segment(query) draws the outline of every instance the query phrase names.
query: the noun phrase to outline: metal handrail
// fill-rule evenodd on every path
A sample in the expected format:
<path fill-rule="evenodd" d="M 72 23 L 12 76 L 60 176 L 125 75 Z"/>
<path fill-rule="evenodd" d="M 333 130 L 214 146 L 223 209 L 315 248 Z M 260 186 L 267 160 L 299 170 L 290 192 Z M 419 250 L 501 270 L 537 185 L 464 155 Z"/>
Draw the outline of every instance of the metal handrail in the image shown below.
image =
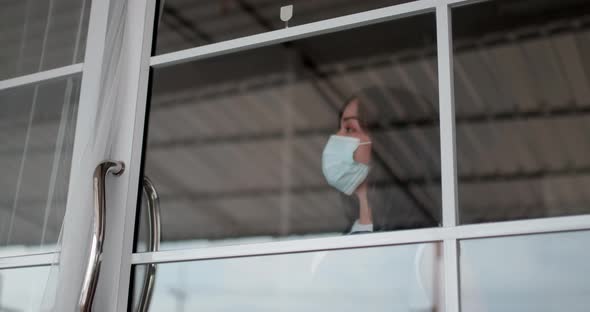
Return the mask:
<path fill-rule="evenodd" d="M 94 216 L 92 232 L 92 237 L 90 253 L 79 299 L 79 311 L 83 312 L 87 312 L 91 311 L 92 304 L 97 285 L 101 263 L 101 257 L 103 248 L 105 228 L 105 182 L 106 174 L 110 173 L 117 176 L 123 174 L 125 166 L 123 162 L 117 161 L 102 161 L 95 169 L 93 176 L 94 204 Z"/>
<path fill-rule="evenodd" d="M 148 235 L 148 252 L 154 252 L 159 250 L 161 234 L 159 196 L 153 183 L 146 175 L 143 180 L 143 191 L 147 198 L 148 224 L 150 235 Z M 138 307 L 138 312 L 147 312 L 149 308 L 155 283 L 156 271 L 156 264 L 147 264 L 146 274 L 141 292 Z"/>

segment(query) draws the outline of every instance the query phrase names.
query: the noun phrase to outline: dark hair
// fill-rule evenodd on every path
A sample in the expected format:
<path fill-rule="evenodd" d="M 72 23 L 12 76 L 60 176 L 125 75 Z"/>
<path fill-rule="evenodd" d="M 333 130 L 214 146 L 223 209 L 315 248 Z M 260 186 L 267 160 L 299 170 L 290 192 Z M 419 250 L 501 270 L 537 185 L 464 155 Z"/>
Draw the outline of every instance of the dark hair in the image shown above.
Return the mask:
<path fill-rule="evenodd" d="M 393 170 L 391 162 L 398 158 L 390 154 L 395 152 L 392 136 L 396 130 L 391 126 L 395 121 L 401 119 L 396 114 L 395 105 L 415 105 L 417 100 L 425 101 L 426 100 L 402 89 L 372 87 L 363 89 L 346 99 L 339 112 L 338 125 L 347 106 L 356 100 L 358 104 L 358 118 L 361 128 L 368 133 L 372 143 L 371 148 L 372 154 L 369 174 L 367 178 L 369 183 L 368 198 L 372 213 L 374 228 L 378 231 L 431 226 L 436 225 L 436 221 L 420 212 L 407 198 L 396 184 L 396 174 Z M 343 204 L 351 226 L 358 217 L 358 200 L 356 196 L 347 196 L 342 194 Z"/>
<path fill-rule="evenodd" d="M 375 127 L 378 121 L 376 112 L 380 111 L 377 107 L 374 109 L 370 109 L 374 106 L 380 104 L 374 104 L 369 106 L 365 103 L 372 103 L 372 100 L 368 96 L 368 92 L 373 89 L 366 89 L 358 92 L 346 99 L 339 112 L 338 119 L 338 125 L 340 128 L 340 122 L 342 118 L 344 111 L 348 105 L 355 101 L 359 102 L 357 115 L 359 124 L 363 130 L 369 131 L 370 127 Z M 381 111 L 387 111 L 385 109 Z"/>
<path fill-rule="evenodd" d="M 355 101 L 359 101 L 360 102 L 359 98 L 357 95 L 353 95 L 345 100 L 339 111 L 338 118 L 338 128 L 342 127 L 341 126 L 341 123 L 342 117 L 346 108 L 353 102 Z M 363 108 L 365 107 L 360 105 L 358 107 L 358 121 L 362 128 L 366 130 L 366 125 L 367 127 L 365 112 Z"/>

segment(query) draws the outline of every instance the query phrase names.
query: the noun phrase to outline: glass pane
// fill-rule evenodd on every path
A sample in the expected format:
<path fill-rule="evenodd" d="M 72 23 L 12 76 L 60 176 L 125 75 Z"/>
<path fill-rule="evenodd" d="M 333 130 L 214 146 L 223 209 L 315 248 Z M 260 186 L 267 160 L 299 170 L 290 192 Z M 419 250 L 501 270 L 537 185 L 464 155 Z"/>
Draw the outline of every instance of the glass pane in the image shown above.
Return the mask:
<path fill-rule="evenodd" d="M 440 311 L 442 307 L 442 249 L 440 244 L 428 244 L 318 252 L 178 263 L 158 264 L 155 279 L 155 285 L 149 311 L 284 311 Z M 136 266 L 134 272 L 139 275 L 145 270 L 145 266 Z"/>
<path fill-rule="evenodd" d="M 2 1 L 0 15 L 0 79 L 4 79 L 32 73 L 81 62 L 84 56 L 90 6 L 90 0 L 28 0 L 24 1 Z"/>
<path fill-rule="evenodd" d="M 227 0 L 223 1 L 161 0 L 160 4 L 162 8 L 158 18 L 156 54 L 160 54 L 265 32 L 284 28 L 286 23 L 281 20 L 281 6 L 293 5 L 292 16 L 288 22 L 289 27 L 340 16 L 385 7 L 415 0 L 365 0 L 361 1 L 347 0 L 292 0 L 288 1 L 280 0 Z"/>
<path fill-rule="evenodd" d="M 0 117 L 0 161 L 3 165 L 0 177 L 0 256 L 54 249 L 59 236 L 65 211 L 75 127 L 75 121 L 78 104 L 80 81 L 80 76 L 0 91 L 0 103 L 2 110 Z"/>
<path fill-rule="evenodd" d="M 590 304 L 590 260 L 590 250 L 584 246 L 590 246 L 590 232 L 577 232 L 521 236 L 502 238 L 467 240 L 461 242 L 460 271 L 462 311 L 542 312 L 557 311 L 579 312 L 587 311 Z"/>
<path fill-rule="evenodd" d="M 342 234 L 351 232 L 378 231 L 438 226 L 440 219 L 440 161 L 434 13 L 336 33 L 154 70 L 144 172 L 153 181 L 161 196 L 163 249 L 178 248 Z"/>
<path fill-rule="evenodd" d="M 490 1 L 453 9 L 454 60 L 460 217 L 461 224 L 581 214 L 590 213 L 590 141 L 587 137 L 590 127 L 590 39 L 589 23 L 590 2 L 586 1 Z"/>
<path fill-rule="evenodd" d="M 51 284 L 50 280 L 50 267 L 37 267 L 0 270 L 0 311 L 13 312 L 28 312 L 51 311 L 51 302 L 45 297 L 46 287 Z"/>

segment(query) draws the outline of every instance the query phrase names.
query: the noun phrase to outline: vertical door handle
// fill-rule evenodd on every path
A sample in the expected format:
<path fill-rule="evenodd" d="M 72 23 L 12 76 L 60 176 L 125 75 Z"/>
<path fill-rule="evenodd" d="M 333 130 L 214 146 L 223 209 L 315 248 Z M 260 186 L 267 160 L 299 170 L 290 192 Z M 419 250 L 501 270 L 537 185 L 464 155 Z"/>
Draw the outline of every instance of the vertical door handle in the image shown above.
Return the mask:
<path fill-rule="evenodd" d="M 159 203 L 159 196 L 155 187 L 151 180 L 146 175 L 143 180 L 143 191 L 147 198 L 147 212 L 149 232 L 147 244 L 147 252 L 154 252 L 159 250 L 161 234 L 160 212 Z M 148 312 L 155 283 L 156 271 L 156 264 L 147 264 L 146 276 L 141 290 L 138 307 L 138 312 Z"/>
<path fill-rule="evenodd" d="M 124 170 L 124 163 L 119 161 L 103 161 L 96 167 L 93 177 L 94 203 L 94 216 L 93 221 L 91 246 L 90 253 L 82 286 L 79 302 L 79 310 L 82 312 L 87 312 L 91 311 L 92 304 L 97 285 L 100 269 L 104 239 L 105 225 L 105 181 L 107 172 L 117 176 L 122 174 Z"/>

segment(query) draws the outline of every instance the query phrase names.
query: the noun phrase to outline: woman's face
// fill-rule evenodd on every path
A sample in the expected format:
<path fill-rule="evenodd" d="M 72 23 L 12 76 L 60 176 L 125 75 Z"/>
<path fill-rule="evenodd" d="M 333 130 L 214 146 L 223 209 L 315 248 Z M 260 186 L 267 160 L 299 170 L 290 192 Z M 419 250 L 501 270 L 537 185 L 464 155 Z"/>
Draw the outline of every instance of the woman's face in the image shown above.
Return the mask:
<path fill-rule="evenodd" d="M 340 127 L 336 135 L 358 138 L 361 143 L 371 141 L 369 134 L 365 130 L 361 128 L 358 118 L 358 111 L 359 101 L 355 99 L 348 104 L 345 108 L 340 121 Z M 360 145 L 354 153 L 354 160 L 361 163 L 369 164 L 371 157 L 371 144 L 364 145 Z"/>

